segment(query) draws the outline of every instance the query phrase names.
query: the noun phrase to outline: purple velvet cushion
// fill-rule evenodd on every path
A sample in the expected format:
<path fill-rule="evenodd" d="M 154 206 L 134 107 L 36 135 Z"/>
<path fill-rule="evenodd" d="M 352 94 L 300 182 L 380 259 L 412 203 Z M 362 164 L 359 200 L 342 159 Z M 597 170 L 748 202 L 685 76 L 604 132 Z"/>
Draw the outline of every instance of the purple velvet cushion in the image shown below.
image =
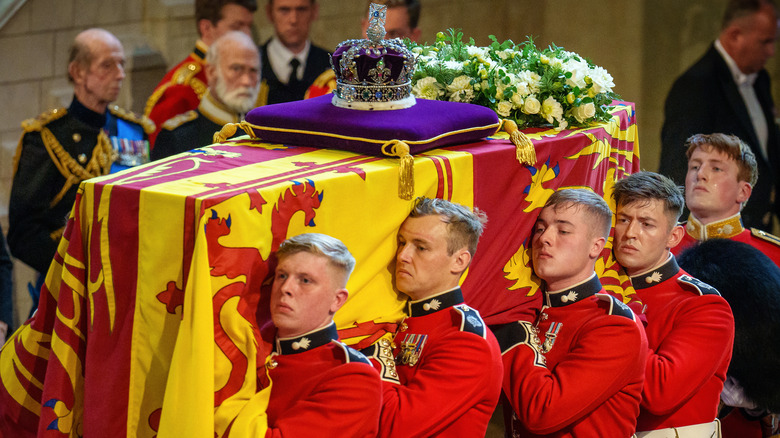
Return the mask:
<path fill-rule="evenodd" d="M 392 140 L 400 140 L 408 144 L 412 154 L 449 145 L 473 142 L 495 133 L 500 124 L 496 113 L 486 107 L 463 103 L 417 99 L 416 104 L 410 108 L 384 111 L 365 111 L 335 107 L 331 104 L 332 94 L 306 100 L 263 106 L 254 109 L 247 114 L 246 121 L 254 125 L 254 134 L 265 142 L 346 150 L 367 155 L 382 156 L 382 144 Z"/>

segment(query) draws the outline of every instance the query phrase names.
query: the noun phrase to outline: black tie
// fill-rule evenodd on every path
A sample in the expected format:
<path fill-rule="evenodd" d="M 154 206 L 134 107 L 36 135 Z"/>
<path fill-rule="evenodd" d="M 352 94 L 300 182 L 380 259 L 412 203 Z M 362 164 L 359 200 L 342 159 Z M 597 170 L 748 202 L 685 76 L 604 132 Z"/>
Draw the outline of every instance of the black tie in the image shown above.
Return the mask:
<path fill-rule="evenodd" d="M 300 65 L 300 61 L 296 58 L 294 58 L 290 61 L 290 65 L 292 69 L 288 82 L 288 86 L 292 87 L 296 87 L 299 82 L 297 73 Z"/>

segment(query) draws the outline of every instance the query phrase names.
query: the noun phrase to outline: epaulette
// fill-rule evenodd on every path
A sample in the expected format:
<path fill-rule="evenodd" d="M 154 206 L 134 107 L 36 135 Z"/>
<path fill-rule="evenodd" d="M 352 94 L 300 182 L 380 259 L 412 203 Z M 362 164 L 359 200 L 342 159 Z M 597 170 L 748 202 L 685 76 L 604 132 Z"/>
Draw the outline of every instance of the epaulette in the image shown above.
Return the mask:
<path fill-rule="evenodd" d="M 173 74 L 169 81 L 157 87 L 147 101 L 144 110 L 144 115 L 148 116 L 159 100 L 169 87 L 176 85 L 182 85 L 189 86 L 195 92 L 199 99 L 204 95 L 208 88 L 206 83 L 195 76 L 202 70 L 201 64 L 194 62 L 190 62 L 180 66 Z"/>
<path fill-rule="evenodd" d="M 25 120 L 20 124 L 25 133 L 36 131 L 40 131 L 47 124 L 64 116 L 67 112 L 67 108 L 57 108 L 45 112 L 36 117 Z"/>
<path fill-rule="evenodd" d="M 367 357 L 362 353 L 354 349 L 339 341 L 332 341 L 344 350 L 346 363 L 357 362 L 366 364 L 371 366 L 371 363 Z"/>
<path fill-rule="evenodd" d="M 520 345 L 527 345 L 534 351 L 535 365 L 541 367 L 545 366 L 546 361 L 542 353 L 542 347 L 536 327 L 529 322 L 523 321 L 519 321 L 490 327 L 498 342 L 502 356 L 514 348 Z"/>
<path fill-rule="evenodd" d="M 609 305 L 608 314 L 626 317 L 630 319 L 635 320 L 635 315 L 628 305 L 624 304 L 620 299 L 608 294 L 598 293 L 594 295 Z"/>
<path fill-rule="evenodd" d="M 687 275 L 682 275 L 678 278 L 678 282 L 682 284 L 684 288 L 700 295 L 720 295 L 719 291 L 714 287 L 694 277 Z"/>
<path fill-rule="evenodd" d="M 192 62 L 188 62 L 188 63 L 181 65 L 173 74 L 171 78 L 171 82 L 175 84 L 189 85 L 193 78 L 202 70 L 202 66 L 200 63 Z"/>
<path fill-rule="evenodd" d="M 460 327 L 460 331 L 473 333 L 486 339 L 486 327 L 478 311 L 464 304 L 453 306 L 453 309 L 457 311 L 461 314 L 462 318 Z"/>
<path fill-rule="evenodd" d="M 777 246 L 780 246 L 780 238 L 772 234 L 756 228 L 752 228 L 750 229 L 752 236 L 771 243 Z"/>
<path fill-rule="evenodd" d="M 504 324 L 491 326 L 491 330 L 496 338 L 502 353 L 503 354 L 518 345 L 528 341 L 526 332 L 518 321 Z"/>
<path fill-rule="evenodd" d="M 115 116 L 142 126 L 143 129 L 146 134 L 152 134 L 156 129 L 154 122 L 146 116 L 140 116 L 130 111 L 128 111 L 116 105 L 109 106 L 109 111 Z"/>
<path fill-rule="evenodd" d="M 194 120 L 198 117 L 197 111 L 191 110 L 184 113 L 177 115 L 163 123 L 162 128 L 163 129 L 171 131 L 175 129 L 185 123 Z"/>

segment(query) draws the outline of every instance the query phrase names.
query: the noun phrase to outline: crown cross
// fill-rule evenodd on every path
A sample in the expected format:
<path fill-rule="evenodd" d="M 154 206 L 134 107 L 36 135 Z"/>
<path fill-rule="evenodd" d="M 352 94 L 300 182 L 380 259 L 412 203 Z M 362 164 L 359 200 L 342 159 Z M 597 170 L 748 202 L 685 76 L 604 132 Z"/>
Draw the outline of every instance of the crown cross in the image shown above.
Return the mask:
<path fill-rule="evenodd" d="M 369 40 L 370 40 L 374 43 L 378 43 L 383 40 L 386 34 L 385 26 L 387 7 L 386 5 L 380 5 L 375 3 L 371 3 L 369 9 L 369 25 L 366 34 Z"/>

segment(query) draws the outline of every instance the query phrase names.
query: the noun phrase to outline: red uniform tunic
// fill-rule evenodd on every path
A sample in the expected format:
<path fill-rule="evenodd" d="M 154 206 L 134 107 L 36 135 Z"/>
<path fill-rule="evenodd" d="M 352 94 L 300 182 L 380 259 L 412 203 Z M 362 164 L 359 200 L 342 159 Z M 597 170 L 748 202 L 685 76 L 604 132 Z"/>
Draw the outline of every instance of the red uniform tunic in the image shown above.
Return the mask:
<path fill-rule="evenodd" d="M 516 414 L 512 421 L 513 436 L 526 437 L 544 436 L 551 437 L 629 437 L 634 433 L 639 407 L 646 359 L 647 341 L 641 324 L 630 309 L 617 299 L 603 293 L 598 277 L 594 274 L 589 280 L 562 291 L 545 293 L 545 302 L 535 327 L 529 322 L 520 321 L 494 328 L 503 352 L 504 372 L 503 388 Z"/>
<path fill-rule="evenodd" d="M 150 144 L 153 148 L 156 137 L 164 123 L 175 116 L 197 108 L 203 95 L 208 88 L 208 84 L 204 67 L 205 63 L 204 59 L 208 47 L 202 41 L 198 40 L 192 53 L 168 72 L 158 84 L 146 104 L 144 114 L 155 123 L 157 130 L 149 136 Z"/>
<path fill-rule="evenodd" d="M 726 238 L 751 245 L 773 260 L 776 265 L 780 266 L 780 238 L 761 230 L 753 228 L 749 229 L 743 228 L 739 214 L 717 222 L 704 225 L 691 215 L 685 225 L 686 233 L 681 242 L 671 251 L 676 255 L 697 242 L 715 238 Z"/>
<path fill-rule="evenodd" d="M 364 355 L 339 342 L 335 323 L 325 328 L 293 339 L 277 339 L 274 354 L 266 366 L 273 384 L 267 410 L 268 426 L 266 437 L 311 437 L 315 436 L 330 437 L 376 437 L 378 430 L 378 423 L 381 406 L 381 384 L 378 374 Z M 260 382 L 267 382 L 265 368 L 260 368 L 258 375 Z"/>
<path fill-rule="evenodd" d="M 383 376 L 383 404 L 379 437 L 472 437 L 485 436 L 488 423 L 497 404 L 501 389 L 502 367 L 499 348 L 494 336 L 484 323 L 478 312 L 463 304 L 461 289 L 457 288 L 423 300 L 408 302 L 408 314 L 394 340 L 394 349 L 390 350 L 389 342 L 382 346 L 378 343 L 371 359 Z"/>
<path fill-rule="evenodd" d="M 734 322 L 730 307 L 714 288 L 690 276 L 679 267 L 673 255 L 664 264 L 652 270 L 631 278 L 633 287 L 646 307 L 647 323 L 646 332 L 649 346 L 640 415 L 637 422 L 637 431 L 646 431 L 712 422 L 716 418 L 719 400 L 732 352 L 734 336 Z"/>

